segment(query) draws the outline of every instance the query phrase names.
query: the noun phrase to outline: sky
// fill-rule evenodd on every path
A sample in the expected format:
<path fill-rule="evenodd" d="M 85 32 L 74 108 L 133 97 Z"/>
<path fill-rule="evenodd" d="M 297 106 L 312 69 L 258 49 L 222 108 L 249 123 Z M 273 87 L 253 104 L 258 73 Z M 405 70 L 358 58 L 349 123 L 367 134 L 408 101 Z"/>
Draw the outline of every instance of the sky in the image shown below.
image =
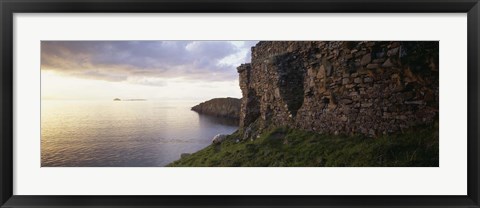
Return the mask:
<path fill-rule="evenodd" d="M 249 63 L 251 48 L 259 41 L 41 41 L 41 56 L 42 100 L 111 100 L 115 98 L 128 99 L 169 100 L 205 100 L 218 97 L 241 97 L 236 67 L 243 63 Z"/>

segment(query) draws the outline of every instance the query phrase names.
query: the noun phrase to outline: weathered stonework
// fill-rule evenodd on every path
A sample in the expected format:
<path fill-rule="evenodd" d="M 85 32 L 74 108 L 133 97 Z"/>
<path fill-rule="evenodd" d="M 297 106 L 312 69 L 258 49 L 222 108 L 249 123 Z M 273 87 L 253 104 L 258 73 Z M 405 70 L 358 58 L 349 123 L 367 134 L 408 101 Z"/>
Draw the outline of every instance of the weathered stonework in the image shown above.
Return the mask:
<path fill-rule="evenodd" d="M 438 42 L 401 42 L 307 41 L 268 41 L 258 43 L 252 50 L 252 64 L 243 64 L 237 68 L 240 78 L 240 85 L 243 95 L 240 116 L 240 126 L 242 131 L 255 122 L 260 129 L 269 126 L 287 126 L 324 133 L 361 134 L 375 136 L 397 132 L 416 125 L 432 123 L 438 118 L 439 86 L 438 57 L 439 47 Z"/>
<path fill-rule="evenodd" d="M 240 112 L 240 127 L 246 126 L 253 122 L 257 119 L 260 114 L 259 107 L 259 99 L 257 95 L 256 89 L 251 88 L 254 86 L 250 84 L 251 74 L 251 64 L 242 64 L 237 68 L 240 78 L 238 79 L 242 80 L 240 83 L 240 87 L 242 91 L 242 96 Z"/>

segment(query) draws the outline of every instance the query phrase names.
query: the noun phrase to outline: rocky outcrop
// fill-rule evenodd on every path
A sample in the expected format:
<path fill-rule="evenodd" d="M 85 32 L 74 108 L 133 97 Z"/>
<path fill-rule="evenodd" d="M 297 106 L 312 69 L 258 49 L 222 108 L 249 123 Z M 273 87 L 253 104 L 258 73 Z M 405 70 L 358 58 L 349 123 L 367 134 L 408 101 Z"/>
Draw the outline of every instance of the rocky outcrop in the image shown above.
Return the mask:
<path fill-rule="evenodd" d="M 228 135 L 224 134 L 218 134 L 212 139 L 212 143 L 215 144 L 216 144 L 220 143 L 226 139 Z"/>
<path fill-rule="evenodd" d="M 218 117 L 235 119 L 239 119 L 240 107 L 241 99 L 226 97 L 228 98 L 215 98 L 205 102 L 198 104 L 190 109 L 199 113 Z"/>
<path fill-rule="evenodd" d="M 375 137 L 379 135 L 398 132 L 415 125 L 433 123 L 438 117 L 439 95 L 439 43 L 435 41 L 410 42 L 370 41 L 268 41 L 258 43 L 252 50 L 252 62 L 238 67 L 240 86 L 243 95 L 240 112 L 240 130 L 247 131 L 254 124 L 260 129 L 270 126 L 285 126 L 323 133 L 342 134 L 361 134 Z M 250 137 L 256 136 L 250 133 Z"/>

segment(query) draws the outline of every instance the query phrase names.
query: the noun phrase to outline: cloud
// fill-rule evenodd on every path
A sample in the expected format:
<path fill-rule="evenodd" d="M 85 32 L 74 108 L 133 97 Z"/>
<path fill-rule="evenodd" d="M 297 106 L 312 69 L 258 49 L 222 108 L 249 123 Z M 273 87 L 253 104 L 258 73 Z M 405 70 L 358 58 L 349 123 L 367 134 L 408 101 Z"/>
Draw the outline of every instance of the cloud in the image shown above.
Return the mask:
<path fill-rule="evenodd" d="M 168 83 L 165 80 L 157 78 L 141 77 L 133 77 L 128 80 L 130 83 L 142 85 L 153 86 L 167 86 Z"/>
<path fill-rule="evenodd" d="M 59 73 L 83 78 L 105 80 L 114 82 L 127 81 L 139 84 L 158 86 L 166 85 L 164 81 L 158 81 L 167 78 L 180 78 L 196 80 L 217 81 L 233 80 L 237 78 L 236 66 L 242 63 L 250 62 L 250 49 L 257 41 L 42 41 L 41 48 L 41 60 L 42 70 L 52 70 Z"/>

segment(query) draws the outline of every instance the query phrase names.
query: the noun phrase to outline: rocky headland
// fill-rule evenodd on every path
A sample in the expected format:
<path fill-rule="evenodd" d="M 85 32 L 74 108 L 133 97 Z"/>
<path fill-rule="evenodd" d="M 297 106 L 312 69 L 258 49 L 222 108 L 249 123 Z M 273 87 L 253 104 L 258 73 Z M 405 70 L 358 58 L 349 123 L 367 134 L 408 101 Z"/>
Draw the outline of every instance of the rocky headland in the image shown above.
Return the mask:
<path fill-rule="evenodd" d="M 201 114 L 224 118 L 234 119 L 238 120 L 239 119 L 240 111 L 241 99 L 226 97 L 228 98 L 215 98 L 199 104 L 190 109 Z"/>

